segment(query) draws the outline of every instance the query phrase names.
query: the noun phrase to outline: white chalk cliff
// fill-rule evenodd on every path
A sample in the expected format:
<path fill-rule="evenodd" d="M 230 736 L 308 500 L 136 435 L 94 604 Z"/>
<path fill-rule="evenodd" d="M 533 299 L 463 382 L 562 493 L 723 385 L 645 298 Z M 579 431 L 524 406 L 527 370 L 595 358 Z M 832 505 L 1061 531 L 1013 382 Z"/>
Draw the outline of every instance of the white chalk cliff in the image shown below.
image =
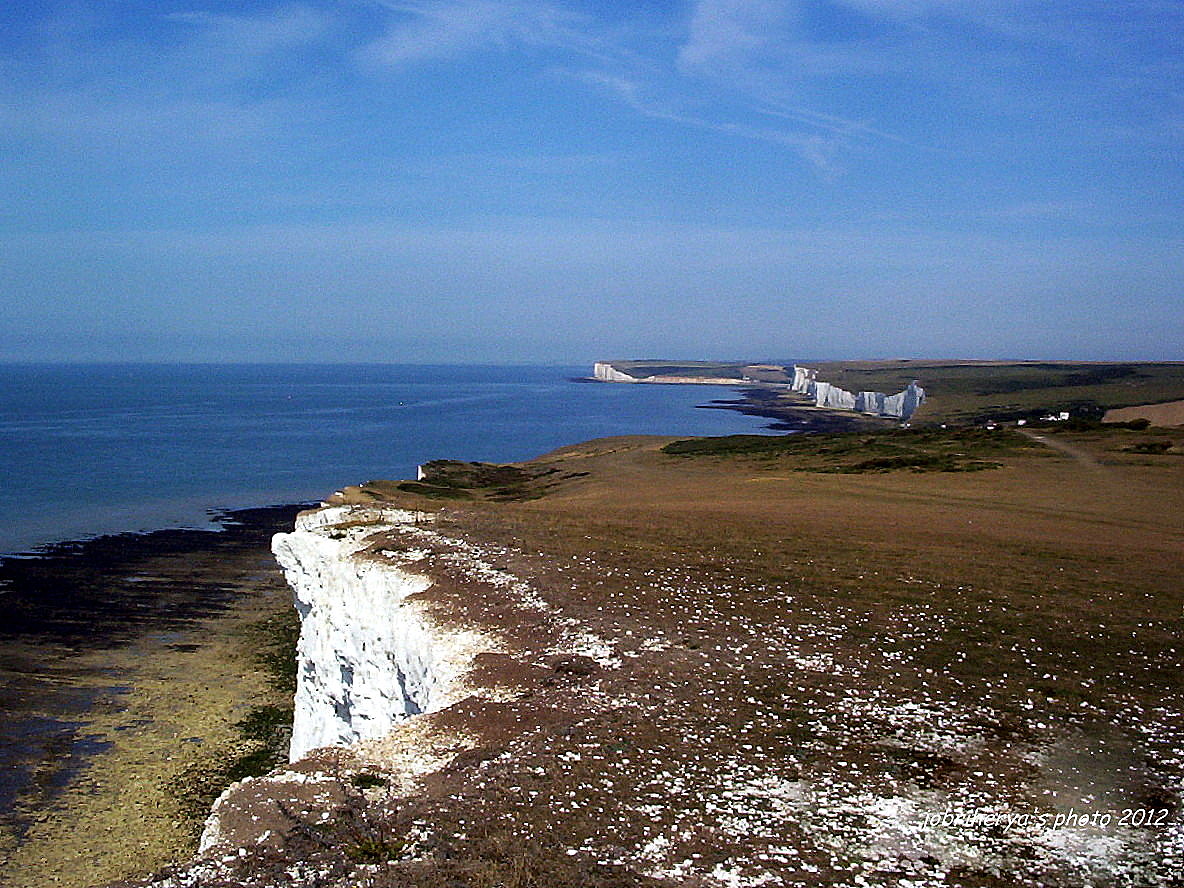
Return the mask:
<path fill-rule="evenodd" d="M 685 376 L 662 374 L 646 376 L 633 376 L 617 369 L 610 362 L 594 362 L 593 377 L 596 381 L 609 382 L 664 384 L 732 385 L 740 385 L 753 381 L 746 377 L 742 378 L 734 377 Z"/>
<path fill-rule="evenodd" d="M 851 410 L 874 415 L 908 420 L 925 399 L 924 389 L 915 380 L 904 390 L 894 395 L 868 391 L 856 394 L 817 379 L 817 370 L 795 365 L 791 390 L 814 399 L 815 406 L 836 409 Z"/>
<path fill-rule="evenodd" d="M 794 365 L 790 390 L 813 399 L 815 407 L 854 411 L 872 415 L 908 420 L 925 399 L 924 390 L 915 379 L 904 391 L 892 395 L 870 391 L 854 393 L 817 379 L 817 369 Z M 692 384 L 715 384 L 738 385 L 754 381 L 747 379 L 661 375 L 645 377 L 635 377 L 618 370 L 610 362 L 595 362 L 592 378 L 606 382 Z"/>
<path fill-rule="evenodd" d="M 297 683 L 290 760 L 294 762 L 316 747 L 345 745 L 386 735 L 399 720 L 451 704 L 459 690 L 457 681 L 484 640 L 474 633 L 438 626 L 416 595 L 427 590 L 431 581 L 406 568 L 407 556 L 375 545 L 375 538 L 391 532 L 412 531 L 423 515 L 402 510 L 333 506 L 298 516 L 294 532 L 274 536 L 272 549 L 294 593 L 302 625 L 297 650 Z"/>
<path fill-rule="evenodd" d="M 622 372 L 613 367 L 611 363 L 603 362 L 596 362 L 594 365 L 594 378 L 601 381 L 612 382 L 627 382 L 632 383 L 641 381 L 639 379 Z"/>

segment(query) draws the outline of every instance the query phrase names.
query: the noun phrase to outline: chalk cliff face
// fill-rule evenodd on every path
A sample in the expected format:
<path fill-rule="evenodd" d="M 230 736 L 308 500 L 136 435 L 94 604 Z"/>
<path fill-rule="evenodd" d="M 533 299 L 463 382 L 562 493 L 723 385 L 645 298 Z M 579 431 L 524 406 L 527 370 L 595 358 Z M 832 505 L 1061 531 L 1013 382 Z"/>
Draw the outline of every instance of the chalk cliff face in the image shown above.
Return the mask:
<path fill-rule="evenodd" d="M 879 416 L 909 419 L 924 400 L 924 391 L 915 380 L 903 391 L 894 395 L 888 395 L 878 392 L 866 391 L 855 394 L 828 383 L 817 380 L 817 369 L 795 366 L 791 391 L 813 398 L 817 407 L 858 411 Z"/>
<path fill-rule="evenodd" d="M 795 365 L 793 380 L 791 388 L 794 392 L 802 394 L 809 394 L 810 385 L 815 381 L 818 372 L 814 369 L 808 368 Z"/>
<path fill-rule="evenodd" d="M 856 406 L 856 396 L 852 393 L 826 382 L 813 382 L 812 387 L 816 406 L 837 409 L 854 410 Z"/>
<path fill-rule="evenodd" d="M 384 549 L 374 541 L 385 533 L 414 527 L 418 513 L 336 506 L 299 516 L 294 532 L 274 536 L 273 551 L 293 590 L 302 625 L 297 652 L 297 683 L 290 761 L 296 761 L 312 749 L 383 736 L 398 720 L 447 705 L 457 677 L 479 642 L 475 635 L 454 629 L 440 630 L 416 595 L 427 590 L 430 581 L 407 568 L 407 555 Z"/>
<path fill-rule="evenodd" d="M 638 382 L 638 379 L 615 369 L 610 363 L 604 362 L 596 362 L 594 365 L 594 378 L 602 381 L 613 382 Z"/>
<path fill-rule="evenodd" d="M 885 397 L 882 411 L 884 415 L 894 416 L 907 419 L 911 416 L 924 400 L 924 390 L 914 381 L 903 391 L 894 395 Z"/>
<path fill-rule="evenodd" d="M 856 396 L 855 409 L 860 412 L 877 415 L 881 415 L 885 413 L 885 402 L 887 397 L 883 392 L 863 391 Z"/>

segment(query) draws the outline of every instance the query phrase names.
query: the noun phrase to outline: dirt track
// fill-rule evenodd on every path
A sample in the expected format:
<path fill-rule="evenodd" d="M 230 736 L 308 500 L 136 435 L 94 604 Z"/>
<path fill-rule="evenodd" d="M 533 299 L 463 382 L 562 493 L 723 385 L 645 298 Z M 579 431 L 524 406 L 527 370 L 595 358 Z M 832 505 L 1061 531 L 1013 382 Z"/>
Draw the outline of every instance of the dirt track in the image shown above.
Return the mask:
<path fill-rule="evenodd" d="M 1045 446 L 1071 457 L 1084 465 L 1094 469 L 1102 469 L 1102 465 L 1094 455 L 1083 449 L 1056 438 L 1021 429 L 1021 434 Z"/>

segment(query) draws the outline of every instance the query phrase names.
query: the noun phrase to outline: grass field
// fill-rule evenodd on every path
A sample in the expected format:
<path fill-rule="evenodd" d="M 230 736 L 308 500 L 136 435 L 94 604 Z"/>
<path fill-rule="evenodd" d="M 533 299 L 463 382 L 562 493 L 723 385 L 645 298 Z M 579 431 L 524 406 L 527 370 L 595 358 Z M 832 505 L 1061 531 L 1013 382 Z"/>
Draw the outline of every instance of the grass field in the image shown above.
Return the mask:
<path fill-rule="evenodd" d="M 498 637 L 498 651 L 483 656 L 466 703 L 411 721 L 417 742 L 456 751 L 451 763 L 407 795 L 371 794 L 354 802 L 369 836 L 402 836 L 366 875 L 371 885 L 836 885 L 990 886 L 1173 885 L 1184 870 L 1180 791 L 1184 783 L 1184 527 L 1184 432 L 1041 429 L 1034 438 L 969 430 L 792 439 L 609 439 L 573 446 L 511 469 L 445 463 L 433 485 L 464 492 L 465 499 L 441 501 L 388 482 L 347 489 L 340 499 L 437 510 L 434 535 L 416 536 L 417 567 L 436 579 L 430 598 L 446 622 L 480 626 Z M 343 875 L 354 871 L 359 832 L 351 827 L 300 851 Z M 348 767 L 395 780 L 393 760 L 372 752 Z M 1084 811 L 1094 817 L 1089 824 L 1057 822 Z"/>
<path fill-rule="evenodd" d="M 1184 363 L 1068 363 L 1044 362 L 995 363 L 916 362 L 903 362 L 819 364 L 820 378 L 852 391 L 867 390 L 898 391 L 915 378 L 926 388 L 927 401 L 914 417 L 914 422 L 939 422 L 956 423 L 995 420 L 1031 419 L 1043 413 L 1068 410 L 1077 415 L 1100 419 L 1106 409 L 1178 400 L 1184 396 Z"/>
<path fill-rule="evenodd" d="M 1039 449 L 1039 444 L 1014 431 L 967 428 L 930 428 L 886 429 L 875 432 L 855 432 L 825 435 L 764 436 L 746 435 L 676 441 L 662 448 L 665 454 L 690 457 L 745 457 L 783 465 L 801 471 L 854 474 L 908 470 L 916 472 L 952 472 L 975 471 L 1000 467 L 999 457 L 1024 449 Z"/>

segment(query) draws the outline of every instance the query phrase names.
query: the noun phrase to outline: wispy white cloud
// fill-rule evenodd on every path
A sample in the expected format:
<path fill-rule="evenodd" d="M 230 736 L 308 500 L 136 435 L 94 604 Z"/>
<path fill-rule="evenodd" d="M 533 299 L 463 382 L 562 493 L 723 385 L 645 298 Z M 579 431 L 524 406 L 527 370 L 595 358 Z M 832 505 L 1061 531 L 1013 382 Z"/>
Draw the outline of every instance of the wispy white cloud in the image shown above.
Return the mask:
<path fill-rule="evenodd" d="M 800 107 L 773 107 L 767 106 L 758 109 L 761 114 L 788 120 L 819 131 L 827 132 L 839 137 L 850 138 L 869 137 L 907 144 L 911 144 L 908 140 L 898 135 L 876 127 L 862 121 L 853 120 Z"/>
<path fill-rule="evenodd" d="M 192 12 L 159 15 L 147 27 L 115 32 L 94 8 L 56 21 L 45 62 L 10 78 L 0 56 L 0 140 L 45 139 L 50 158 L 64 147 L 91 158 L 116 158 L 134 170 L 194 157 L 232 165 L 268 155 L 303 157 L 297 136 L 327 139 L 333 114 L 346 118 L 390 83 L 418 63 L 452 61 L 485 51 L 500 54 L 490 65 L 516 64 L 541 77 L 564 73 L 618 102 L 617 113 L 709 133 L 783 148 L 824 180 L 839 178 L 877 154 L 926 152 L 999 154 L 985 139 L 1014 140 L 1015 129 L 987 130 L 980 140 L 975 115 L 1026 121 L 1087 121 L 1098 141 L 1142 141 L 1163 150 L 1179 142 L 1184 106 L 1166 99 L 1183 65 L 1168 52 L 1138 57 L 1139 42 L 1156 39 L 1146 15 L 1128 24 L 1097 0 L 1047 7 L 1038 0 L 709 0 L 688 3 L 679 15 L 640 8 L 606 17 L 582 0 L 367 0 L 337 7 L 304 2 L 234 13 Z M 1109 57 L 1108 76 L 1128 78 L 1106 98 L 1070 90 L 1078 71 L 1070 64 L 1024 78 L 1030 45 L 1056 38 L 1076 54 Z M 358 179 L 414 168 L 418 158 L 398 155 L 399 142 L 355 135 L 357 145 L 383 159 L 338 167 Z M 1145 93 L 1153 72 L 1159 84 L 1147 115 L 1116 114 L 1102 120 L 1090 105 Z M 1146 0 L 1147 8 L 1184 33 L 1184 16 L 1175 4 Z M 1060 76 L 1056 96 L 1082 107 L 1079 115 L 1048 108 L 1047 76 Z M 344 97 L 323 88 L 328 81 L 358 83 L 358 92 Z M 327 71 L 319 86 L 304 87 L 323 74 L 303 50 L 314 46 Z M 878 23 L 876 28 L 846 30 L 846 16 Z M 455 76 L 447 65 L 427 65 L 425 77 Z M 357 78 L 359 59 L 385 76 Z M 1098 48 L 1112 34 L 1116 45 Z M 1111 20 L 1112 31 L 1093 26 Z"/>
<path fill-rule="evenodd" d="M 825 121 L 825 126 L 804 130 L 794 130 L 736 122 L 725 117 L 711 116 L 710 112 L 698 114 L 680 110 L 674 106 L 648 95 L 646 84 L 622 75 L 585 71 L 576 75 L 582 80 L 612 93 L 636 112 L 644 117 L 737 137 L 741 139 L 779 145 L 788 148 L 808 162 L 815 171 L 826 177 L 833 177 L 842 171 L 837 161 L 843 130 L 834 121 Z M 780 115 L 787 118 L 813 122 L 807 117 L 794 118 L 790 115 Z"/>
<path fill-rule="evenodd" d="M 758 70 L 753 60 L 767 55 L 776 67 L 779 38 L 794 17 L 790 5 L 782 0 L 699 0 L 690 16 L 687 39 L 669 55 L 670 33 L 656 34 L 626 21 L 609 28 L 588 15 L 547 0 L 433 0 L 412 3 L 384 2 L 391 20 L 384 34 L 358 51 L 359 59 L 372 66 L 399 68 L 425 62 L 457 59 L 478 52 L 530 48 L 550 50 L 549 66 L 610 94 L 642 117 L 787 147 L 825 177 L 837 175 L 844 142 L 892 136 L 868 124 L 785 104 L 786 88 L 754 83 L 770 76 Z M 722 83 L 728 95 L 714 94 Z"/>
<path fill-rule="evenodd" d="M 690 21 L 688 38 L 679 51 L 678 60 L 682 69 L 694 71 L 735 64 L 737 60 L 746 60 L 767 48 L 784 26 L 790 14 L 790 5 L 782 0 L 700 0 L 695 5 Z"/>
<path fill-rule="evenodd" d="M 249 104 L 211 98 L 183 97 L 159 97 L 148 102 L 139 97 L 98 95 L 87 89 L 23 92 L 11 102 L 12 91 L 0 99 L 8 108 L 0 107 L 0 138 L 19 141 L 47 140 L 56 152 L 83 157 L 94 173 L 116 167 L 137 169 L 177 167 L 189 161 L 222 159 L 236 163 L 259 162 L 263 144 L 290 119 L 292 105 L 281 100 L 256 101 Z"/>
<path fill-rule="evenodd" d="M 557 4 L 517 0 L 437 0 L 437 2 L 385 4 L 393 19 L 384 34 L 361 50 L 358 57 L 371 64 L 390 65 L 454 58 L 474 51 L 492 48 L 505 50 L 518 46 L 574 46 L 582 43 L 577 15 Z"/>
<path fill-rule="evenodd" d="M 689 79 L 709 84 L 810 134 L 829 133 L 840 146 L 890 141 L 924 151 L 964 151 L 971 143 L 965 129 L 972 119 L 989 140 L 999 121 L 1010 121 L 1009 138 L 1027 122 L 1058 118 L 1098 144 L 1126 142 L 1164 143 L 1178 135 L 1181 103 L 1176 84 L 1184 74 L 1184 57 L 1167 49 L 1184 34 L 1184 6 L 1168 0 L 1147 0 L 1134 15 L 1107 2 L 1050 3 L 1039 0 L 723 0 L 695 0 L 677 56 L 679 70 Z M 845 113 L 845 102 L 875 92 L 908 97 L 909 113 L 930 118 L 924 136 L 894 132 L 892 107 L 886 104 L 878 114 L 863 105 L 859 114 Z M 1002 146 L 987 142 L 983 150 L 996 151 Z"/>
<path fill-rule="evenodd" d="M 1001 6 L 1014 6 L 1017 0 L 835 0 L 839 4 L 878 17 L 896 19 L 906 19 L 935 14 L 959 16 L 977 16 Z"/>
<path fill-rule="evenodd" d="M 200 12 L 162 15 L 144 22 L 141 31 L 108 38 L 109 25 L 94 10 L 55 17 L 45 27 L 46 40 L 26 59 L 7 59 L 0 88 L 0 139 L 14 145 L 45 141 L 44 160 L 67 153 L 99 168 L 115 165 L 134 168 L 175 166 L 192 159 L 252 162 L 306 106 L 278 91 L 239 87 L 252 78 L 262 78 L 271 86 L 282 82 L 293 51 L 322 39 L 331 22 L 324 13 L 306 5 L 289 5 L 250 14 L 222 15 Z"/>
<path fill-rule="evenodd" d="M 330 17 L 322 11 L 304 5 L 288 5 L 250 15 L 217 14 L 206 12 L 171 13 L 165 16 L 165 20 L 188 26 L 192 31 L 191 38 L 201 50 L 216 52 L 219 62 L 229 57 L 238 58 L 256 58 L 306 44 L 318 38 L 330 23 Z"/>

